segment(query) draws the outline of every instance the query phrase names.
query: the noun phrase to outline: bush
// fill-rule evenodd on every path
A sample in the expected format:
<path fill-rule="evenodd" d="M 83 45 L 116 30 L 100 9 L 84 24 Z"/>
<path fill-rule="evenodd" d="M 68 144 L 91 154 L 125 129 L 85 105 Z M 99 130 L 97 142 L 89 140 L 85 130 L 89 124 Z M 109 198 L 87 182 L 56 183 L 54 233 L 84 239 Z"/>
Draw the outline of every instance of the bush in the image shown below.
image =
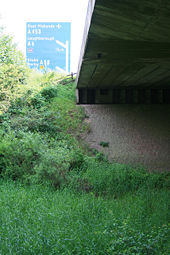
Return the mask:
<path fill-rule="evenodd" d="M 33 109 L 34 110 L 27 111 L 22 114 L 22 111 L 20 115 L 16 115 L 10 118 L 10 128 L 16 132 L 22 130 L 26 132 L 29 131 L 35 133 L 37 132 L 49 134 L 54 137 L 58 135 L 58 133 L 60 130 L 56 124 L 55 126 L 54 120 L 55 120 L 51 114 L 47 112 L 47 113 L 43 111 L 39 112 Z"/>
<path fill-rule="evenodd" d="M 57 88 L 53 87 L 47 87 L 43 89 L 37 94 L 33 97 L 32 97 L 30 102 L 33 107 L 39 109 L 44 106 L 45 106 L 47 102 L 48 102 L 53 98 L 57 96 Z"/>
<path fill-rule="evenodd" d="M 31 98 L 30 103 L 33 107 L 35 109 L 39 109 L 44 106 L 46 105 L 45 99 L 40 93 Z"/>
<path fill-rule="evenodd" d="M 21 180 L 26 180 L 28 176 L 34 174 L 34 167 L 36 164 L 39 159 L 40 161 L 41 150 L 45 150 L 46 146 L 43 142 L 39 135 L 35 135 L 30 133 L 25 133 L 21 132 L 16 135 L 14 132 L 12 132 L 2 137 L 1 136 L 0 150 L 0 154 L 1 156 L 0 161 L 3 168 L 1 168 L 1 175 L 5 178 L 10 178 L 14 180 L 20 179 Z"/>
<path fill-rule="evenodd" d="M 51 71 L 53 72 L 47 72 L 43 73 L 43 76 L 42 74 L 39 80 L 39 83 L 41 87 L 47 87 L 56 86 L 58 84 L 58 80 L 62 80 L 63 77 L 65 77 L 61 74 L 56 72 Z"/>
<path fill-rule="evenodd" d="M 0 34 L 0 65 L 5 64 L 14 64 L 20 66 L 26 65 L 22 54 L 19 50 L 17 50 L 16 44 L 13 43 L 13 38 L 10 36 L 2 34 Z"/>
<path fill-rule="evenodd" d="M 17 90 L 18 85 L 24 84 L 28 75 L 28 69 L 25 62 L 24 58 L 21 53 L 17 50 L 16 46 L 12 41 L 12 37 L 7 36 L 1 34 L 0 37 L 0 113 L 7 111 L 7 110 L 10 105 L 11 100 L 14 98 L 18 91 Z"/>
<path fill-rule="evenodd" d="M 49 182 L 56 188 L 62 184 L 67 181 L 67 172 L 69 172 L 72 167 L 79 166 L 83 159 L 81 151 L 68 144 L 70 143 L 66 140 L 62 140 L 62 141 L 50 139 L 37 133 L 26 132 L 18 131 L 17 133 L 13 132 L 8 133 L 7 135 L 1 134 L 0 153 L 0 173 L 3 178 L 10 178 L 14 180 L 19 180 L 25 183 L 38 183 Z"/>
<path fill-rule="evenodd" d="M 56 97 L 57 97 L 57 88 L 55 87 L 47 87 L 45 88 L 42 90 L 41 91 L 42 98 L 43 96 L 47 102 L 48 101 L 53 98 Z"/>

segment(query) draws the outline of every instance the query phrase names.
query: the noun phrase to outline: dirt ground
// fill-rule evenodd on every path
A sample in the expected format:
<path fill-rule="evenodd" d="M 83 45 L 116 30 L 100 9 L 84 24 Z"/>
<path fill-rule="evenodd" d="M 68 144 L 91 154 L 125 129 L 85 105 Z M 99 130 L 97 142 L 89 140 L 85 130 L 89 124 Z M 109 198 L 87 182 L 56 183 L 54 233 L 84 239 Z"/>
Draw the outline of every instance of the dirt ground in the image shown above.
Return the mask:
<path fill-rule="evenodd" d="M 149 170 L 170 171 L 170 105 L 84 105 L 85 111 L 87 116 L 86 120 L 90 126 L 90 131 L 84 138 L 90 148 L 94 148 L 102 152 L 107 155 L 109 159 L 115 162 L 124 163 L 134 166 L 143 166 Z M 102 142 L 109 143 L 108 147 L 104 147 L 99 144 Z"/>

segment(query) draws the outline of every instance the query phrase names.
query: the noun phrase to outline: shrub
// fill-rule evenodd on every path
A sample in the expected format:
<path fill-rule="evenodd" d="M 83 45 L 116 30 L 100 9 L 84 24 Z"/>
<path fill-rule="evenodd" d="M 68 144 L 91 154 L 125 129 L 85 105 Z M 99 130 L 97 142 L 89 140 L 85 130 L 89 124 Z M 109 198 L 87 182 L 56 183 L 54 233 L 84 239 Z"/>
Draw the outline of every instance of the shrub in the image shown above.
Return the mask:
<path fill-rule="evenodd" d="M 13 38 L 10 36 L 2 34 L 0 34 L 0 65 L 3 64 L 15 64 L 21 66 L 25 65 L 25 62 L 22 53 L 18 50 L 17 49 L 16 44 L 13 43 Z"/>
<path fill-rule="evenodd" d="M 69 144 L 68 140 L 61 139 L 63 141 L 50 139 L 37 133 L 33 134 L 34 133 L 28 132 L 18 131 L 17 133 L 11 132 L 5 135 L 1 132 L 0 155 L 0 172 L 1 176 L 5 178 L 10 178 L 14 180 L 19 180 L 26 183 L 42 183 L 47 181 L 51 183 L 55 188 L 59 187 L 63 183 L 67 181 L 67 172 L 73 167 L 79 166 L 83 161 L 83 157 L 80 150 L 75 148 Z"/>
<path fill-rule="evenodd" d="M 14 64 L 2 64 L 4 65 L 0 65 L 0 110 L 3 109 L 3 106 L 6 105 L 6 110 L 9 105 L 10 105 L 10 101 L 12 100 L 14 96 L 13 95 L 17 93 L 17 86 L 24 82 L 26 78 L 27 75 L 26 70 L 24 70 L 18 66 L 17 66 Z"/>
<path fill-rule="evenodd" d="M 46 101 L 48 101 L 53 98 L 56 97 L 57 97 L 57 88 L 55 87 L 47 87 L 43 89 L 42 88 L 41 93 L 42 97 L 44 97 Z"/>
<path fill-rule="evenodd" d="M 32 97 L 31 96 L 30 103 L 34 108 L 39 109 L 47 104 L 47 102 L 48 102 L 53 98 L 57 96 L 57 88 L 55 87 L 46 87 L 44 88 L 38 93 Z"/>
<path fill-rule="evenodd" d="M 31 98 L 30 103 L 33 107 L 33 108 L 38 109 L 39 109 L 44 106 L 46 105 L 45 99 L 40 93 Z"/>
<path fill-rule="evenodd" d="M 55 72 L 51 71 L 53 72 L 46 72 L 42 74 L 39 80 L 39 83 L 42 88 L 43 87 L 56 86 L 58 84 L 58 80 L 62 80 L 63 76 L 64 77 L 62 74 Z"/>
<path fill-rule="evenodd" d="M 101 141 L 99 145 L 103 147 L 109 147 L 109 142 L 107 142 Z"/>
<path fill-rule="evenodd" d="M 11 132 L 1 138 L 0 149 L 0 156 L 1 154 L 0 163 L 4 167 L 2 168 L 1 169 L 1 175 L 5 178 L 11 178 L 15 180 L 19 179 L 25 181 L 27 178 L 27 176 L 34 174 L 34 167 L 36 164 L 39 159 L 40 161 L 41 150 L 43 149 L 44 152 L 46 146 L 43 142 L 39 135 L 35 135 L 30 133 L 25 133 L 21 132 L 16 134 L 13 132 Z"/>
<path fill-rule="evenodd" d="M 17 50 L 17 48 L 13 41 L 12 37 L 5 35 L 1 33 L 0 36 L 0 113 L 7 111 L 7 110 L 10 105 L 10 101 L 15 97 L 14 94 L 18 93 L 17 89 L 17 85 L 24 84 L 28 75 L 28 68 L 26 67 L 26 63 L 24 58 L 21 52 Z"/>
<path fill-rule="evenodd" d="M 36 183 L 43 183 L 47 181 L 51 181 L 49 182 L 56 188 L 60 187 L 63 183 L 67 181 L 67 171 L 69 170 L 71 158 L 70 152 L 66 145 L 62 144 L 62 145 L 57 144 L 56 147 L 52 148 L 48 148 L 45 153 L 45 156 L 42 155 L 41 160 L 35 167 L 35 171 L 36 175 L 32 176 L 32 181 Z"/>

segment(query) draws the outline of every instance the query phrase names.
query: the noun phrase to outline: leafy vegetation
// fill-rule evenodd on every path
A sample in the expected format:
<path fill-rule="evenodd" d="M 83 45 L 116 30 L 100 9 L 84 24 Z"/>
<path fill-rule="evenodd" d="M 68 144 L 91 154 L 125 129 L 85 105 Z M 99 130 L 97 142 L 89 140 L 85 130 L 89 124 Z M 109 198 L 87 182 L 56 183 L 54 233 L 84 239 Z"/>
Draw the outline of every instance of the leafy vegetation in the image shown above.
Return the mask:
<path fill-rule="evenodd" d="M 75 105 L 75 86 L 74 82 L 67 81 L 64 77 L 54 72 L 41 74 L 30 71 L 24 64 L 19 64 L 14 56 L 15 61 L 7 63 L 4 57 L 0 64 L 0 151 L 0 243 L 0 254 L 76 254 L 129 255 L 133 254 L 146 255 L 169 254 L 168 238 L 169 224 L 168 212 L 169 200 L 169 173 L 150 173 L 142 169 L 135 169 L 130 166 L 109 162 L 104 155 L 96 151 L 89 151 L 80 139 L 83 133 L 89 131 L 89 127 L 84 122 L 85 115 L 82 108 Z M 103 141 L 101 146 L 108 146 Z M 8 44 L 6 54 L 8 59 Z"/>
<path fill-rule="evenodd" d="M 100 144 L 100 146 L 105 147 L 109 147 L 109 142 L 107 142 L 101 141 Z"/>
<path fill-rule="evenodd" d="M 10 178 L 14 180 L 19 180 L 25 183 L 40 183 L 48 181 L 56 187 L 60 186 L 62 182 L 67 182 L 66 172 L 69 172 L 73 165 L 79 164 L 83 157 L 82 150 L 80 146 L 72 134 L 80 133 L 82 128 L 80 128 L 82 120 L 79 116 L 81 115 L 82 111 L 70 100 L 66 98 L 63 100 L 56 98 L 58 89 L 60 85 L 56 87 L 49 87 L 42 88 L 40 92 L 33 95 L 27 92 L 23 99 L 22 98 L 17 98 L 16 102 L 12 102 L 11 106 L 8 109 L 1 117 L 2 126 L 0 135 L 1 139 L 0 148 L 0 162 L 1 168 L 0 173 L 3 178 Z M 71 84 L 67 86 L 67 90 L 73 91 L 73 85 Z"/>
<path fill-rule="evenodd" d="M 17 45 L 13 43 L 13 41 L 12 37 L 9 36 L 2 33 L 2 31 L 0 31 L 0 64 L 9 64 L 7 65 L 14 64 L 20 66 L 20 68 L 24 65 L 25 65 L 24 59 L 20 51 L 17 50 Z"/>
<path fill-rule="evenodd" d="M 1 188 L 0 213 L 1 221 L 0 235 L 1 239 L 1 247 L 0 249 L 2 254 L 81 254 L 162 254 L 168 254 L 167 240 L 168 238 L 168 225 L 165 224 L 166 216 L 163 212 L 167 209 L 167 204 L 161 203 L 168 196 L 164 191 L 148 194 L 147 192 L 139 194 L 129 195 L 121 199 L 113 200 L 115 199 L 108 200 L 101 197 L 96 198 L 93 194 L 75 194 L 68 189 L 55 191 L 46 186 L 30 186 L 30 187 L 3 181 L 0 186 Z M 161 220 L 159 218 L 162 213 Z"/>
<path fill-rule="evenodd" d="M 17 46 L 13 43 L 12 37 L 2 34 L 2 31 L 0 31 L 0 114 L 7 110 L 10 104 L 10 101 L 16 97 L 17 93 L 17 85 L 24 84 L 29 72 L 28 68 L 27 68 L 25 63 L 24 58 L 20 51 L 17 50 Z"/>

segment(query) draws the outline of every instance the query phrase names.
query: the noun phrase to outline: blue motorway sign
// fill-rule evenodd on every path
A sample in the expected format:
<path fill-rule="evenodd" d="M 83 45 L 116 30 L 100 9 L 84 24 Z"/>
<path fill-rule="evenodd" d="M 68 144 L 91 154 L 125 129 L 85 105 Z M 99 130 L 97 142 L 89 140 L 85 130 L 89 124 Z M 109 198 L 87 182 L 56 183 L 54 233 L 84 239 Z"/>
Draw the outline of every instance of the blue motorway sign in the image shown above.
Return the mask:
<path fill-rule="evenodd" d="M 42 71 L 49 70 L 55 70 L 59 72 L 68 73 L 70 72 L 70 55 L 71 27 L 71 23 L 67 22 L 59 22 L 61 23 L 53 22 L 28 22 L 26 25 L 26 57 L 27 63 L 30 68 Z"/>

